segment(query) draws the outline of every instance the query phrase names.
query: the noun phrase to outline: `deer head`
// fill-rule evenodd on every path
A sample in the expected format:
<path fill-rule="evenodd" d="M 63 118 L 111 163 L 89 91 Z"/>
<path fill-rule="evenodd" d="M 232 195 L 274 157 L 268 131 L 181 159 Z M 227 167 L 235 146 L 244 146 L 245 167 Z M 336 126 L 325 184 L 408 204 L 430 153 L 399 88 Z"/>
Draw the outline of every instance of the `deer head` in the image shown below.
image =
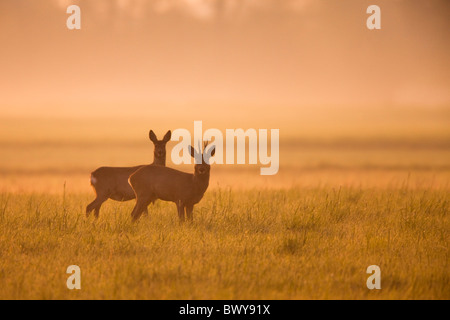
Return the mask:
<path fill-rule="evenodd" d="M 149 135 L 149 139 L 153 142 L 154 146 L 154 158 L 156 163 L 161 162 L 163 161 L 165 165 L 166 153 L 166 145 L 169 140 L 170 142 L 171 135 L 171 131 L 169 130 L 165 135 L 162 140 L 158 140 L 153 130 L 150 130 Z"/>
<path fill-rule="evenodd" d="M 191 145 L 190 148 L 190 152 L 191 156 L 195 159 L 199 159 L 201 156 L 201 163 L 196 163 L 194 167 L 195 172 L 194 173 L 195 176 L 202 176 L 209 175 L 210 170 L 210 166 L 209 161 L 212 156 L 214 156 L 215 152 L 215 146 L 213 146 L 207 153 L 206 149 L 209 143 L 210 142 L 205 142 L 204 145 L 203 149 L 203 153 L 198 153 Z"/>

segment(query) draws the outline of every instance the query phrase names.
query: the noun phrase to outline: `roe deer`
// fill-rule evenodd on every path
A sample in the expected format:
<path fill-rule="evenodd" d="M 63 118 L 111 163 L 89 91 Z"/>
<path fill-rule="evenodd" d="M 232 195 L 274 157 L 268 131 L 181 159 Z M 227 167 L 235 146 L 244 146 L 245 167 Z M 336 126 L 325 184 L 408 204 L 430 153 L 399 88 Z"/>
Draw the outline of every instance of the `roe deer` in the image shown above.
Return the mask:
<path fill-rule="evenodd" d="M 128 179 L 130 175 L 145 165 L 139 165 L 141 166 L 125 167 L 100 167 L 91 173 L 90 181 L 96 194 L 96 198 L 86 208 L 86 216 L 88 216 L 94 209 L 95 217 L 98 218 L 101 205 L 108 199 L 112 199 L 118 201 L 127 201 L 135 198 L 135 194 L 128 182 Z M 166 162 L 166 143 L 171 139 L 171 130 L 167 132 L 162 140 L 158 140 L 154 132 L 150 129 L 149 136 L 154 145 L 154 160 L 151 166 L 165 166 Z M 146 207 L 144 212 L 147 212 Z"/>
<path fill-rule="evenodd" d="M 209 185 L 210 171 L 209 157 L 214 156 L 215 152 L 215 146 L 210 150 L 209 155 L 205 153 L 207 144 L 204 147 L 204 152 L 199 154 L 202 158 L 202 164 L 195 164 L 194 174 L 187 173 L 166 167 L 145 166 L 140 168 L 130 176 L 129 181 L 136 195 L 136 204 L 131 214 L 134 222 L 140 217 L 149 204 L 158 199 L 166 201 L 174 202 L 177 206 L 180 222 L 185 222 L 185 212 L 188 220 L 193 220 L 193 206 L 199 202 L 202 198 Z M 195 159 L 196 152 L 194 148 L 190 145 L 190 154 Z"/>

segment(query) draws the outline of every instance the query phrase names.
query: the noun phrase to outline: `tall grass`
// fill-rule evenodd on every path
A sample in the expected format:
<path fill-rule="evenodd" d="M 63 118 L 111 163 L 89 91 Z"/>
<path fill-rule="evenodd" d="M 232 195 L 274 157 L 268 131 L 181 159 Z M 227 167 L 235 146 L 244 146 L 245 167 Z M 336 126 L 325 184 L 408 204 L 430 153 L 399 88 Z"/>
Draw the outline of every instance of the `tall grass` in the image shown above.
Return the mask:
<path fill-rule="evenodd" d="M 179 224 L 175 204 L 159 202 L 152 206 L 148 217 L 143 216 L 138 223 L 131 223 L 130 214 L 134 201 L 123 203 L 108 201 L 102 208 L 99 220 L 85 217 L 84 208 L 94 195 L 83 193 L 66 193 L 59 195 L 24 193 L 0 193 L 0 299 L 7 299 L 289 299 L 383 299 L 388 298 L 411 299 L 450 299 L 449 251 L 449 203 L 448 190 L 409 189 L 406 183 L 404 187 L 392 189 L 366 188 L 295 188 L 276 190 L 259 189 L 240 191 L 219 188 L 207 191 L 204 199 L 194 208 L 194 223 Z M 81 267 L 81 290 L 69 290 L 66 286 L 66 267 L 74 264 Z M 369 290 L 366 286 L 366 267 L 374 264 L 381 267 L 381 290 Z"/>

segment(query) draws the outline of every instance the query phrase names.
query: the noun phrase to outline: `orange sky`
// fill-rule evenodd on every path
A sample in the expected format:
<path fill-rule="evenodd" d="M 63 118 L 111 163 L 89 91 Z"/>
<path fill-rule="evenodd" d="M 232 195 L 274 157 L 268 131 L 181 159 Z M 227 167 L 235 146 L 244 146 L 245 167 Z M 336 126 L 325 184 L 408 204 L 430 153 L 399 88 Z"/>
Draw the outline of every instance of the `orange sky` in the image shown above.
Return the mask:
<path fill-rule="evenodd" d="M 150 105 L 171 106 L 182 113 L 186 105 L 225 106 L 277 106 L 275 112 L 283 112 L 284 108 L 298 108 L 321 105 L 359 105 L 363 106 L 390 105 L 442 106 L 450 104 L 450 1 L 362 0 L 244 0 L 240 1 L 188 0 L 91 0 L 67 1 L 1 0 L 0 5 L 0 114 L 15 115 L 57 113 L 99 114 L 113 106 L 127 111 Z M 82 12 L 82 30 L 72 32 L 66 28 L 66 6 L 71 3 L 80 5 Z M 382 12 L 382 30 L 370 32 L 366 27 L 366 7 L 371 4 L 380 5 Z"/>

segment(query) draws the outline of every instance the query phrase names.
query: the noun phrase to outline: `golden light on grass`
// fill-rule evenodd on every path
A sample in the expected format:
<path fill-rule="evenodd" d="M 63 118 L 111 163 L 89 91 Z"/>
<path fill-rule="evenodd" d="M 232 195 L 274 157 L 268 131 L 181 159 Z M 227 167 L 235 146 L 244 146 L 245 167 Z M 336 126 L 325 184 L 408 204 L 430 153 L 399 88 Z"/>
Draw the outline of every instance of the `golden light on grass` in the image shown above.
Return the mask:
<path fill-rule="evenodd" d="M 151 214 L 134 225 L 128 215 L 133 203 L 120 204 L 114 201 L 105 204 L 99 221 L 85 220 L 83 203 L 90 201 L 91 194 L 71 194 L 66 196 L 22 194 L 14 195 L 1 194 L 0 203 L 0 249 L 2 253 L 0 285 L 0 297 L 4 299 L 271 299 L 449 299 L 448 253 L 449 211 L 448 190 L 378 189 L 364 189 L 346 187 L 338 189 L 324 188 L 295 188 L 277 191 L 258 190 L 239 192 L 223 189 L 210 190 L 195 211 L 195 223 L 179 226 L 175 206 L 161 202 L 151 207 Z M 70 291 L 65 286 L 65 267 L 75 263 L 82 269 L 82 290 Z M 366 288 L 366 267 L 376 262 L 382 270 L 382 289 L 371 291 Z"/>

